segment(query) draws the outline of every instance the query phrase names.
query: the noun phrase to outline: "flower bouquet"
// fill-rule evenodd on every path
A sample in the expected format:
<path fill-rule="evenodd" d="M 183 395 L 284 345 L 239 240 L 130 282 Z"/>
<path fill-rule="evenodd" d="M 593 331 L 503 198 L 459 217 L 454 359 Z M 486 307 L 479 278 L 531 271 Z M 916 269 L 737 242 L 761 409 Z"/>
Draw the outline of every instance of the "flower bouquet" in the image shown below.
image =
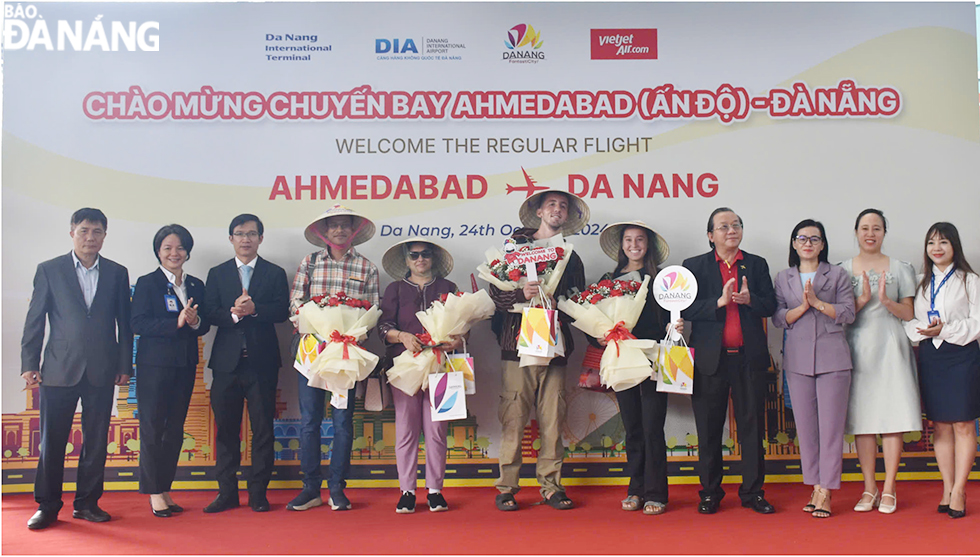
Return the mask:
<path fill-rule="evenodd" d="M 561 234 L 547 239 L 517 246 L 515 251 L 508 254 L 502 253 L 498 248 L 492 247 L 485 252 L 485 262 L 477 267 L 478 276 L 503 291 L 513 291 L 523 287 L 527 280 L 526 264 L 507 255 L 521 256 L 537 248 L 554 249 L 556 259 L 536 262 L 535 269 L 541 283 L 541 292 L 546 296 L 554 296 L 573 249 L 573 245 L 565 242 Z M 511 311 L 519 314 L 527 304 L 515 304 Z"/>
<path fill-rule="evenodd" d="M 642 312 L 646 301 L 650 277 L 645 277 L 642 282 L 631 280 L 603 280 L 589 286 L 586 290 L 558 303 L 558 308 L 574 319 L 573 325 L 593 337 L 606 340 L 607 344 L 600 361 L 600 377 L 603 384 L 618 392 L 631 388 L 652 376 L 653 370 L 652 361 L 657 361 L 659 345 L 656 341 L 636 338 L 631 332 Z"/>
<path fill-rule="evenodd" d="M 467 334 L 474 322 L 492 317 L 495 307 L 489 295 L 484 289 L 474 293 L 465 293 L 447 296 L 435 302 L 426 310 L 417 312 L 416 316 L 426 332 L 418 336 L 424 348 L 416 353 L 406 351 L 394 358 L 392 367 L 387 371 L 389 385 L 413 397 L 417 392 L 428 388 L 428 374 L 444 371 L 446 361 L 443 345 L 452 342 L 451 336 Z"/>
<path fill-rule="evenodd" d="M 365 339 L 370 329 L 375 326 L 381 314 L 381 309 L 367 301 L 351 298 L 342 291 L 330 296 L 316 296 L 301 306 L 298 312 L 298 332 L 302 335 L 293 366 L 306 377 L 310 386 L 327 390 L 337 396 L 346 397 L 347 392 L 359 381 L 366 379 L 374 369 L 378 361 L 378 357 L 357 344 Z"/>

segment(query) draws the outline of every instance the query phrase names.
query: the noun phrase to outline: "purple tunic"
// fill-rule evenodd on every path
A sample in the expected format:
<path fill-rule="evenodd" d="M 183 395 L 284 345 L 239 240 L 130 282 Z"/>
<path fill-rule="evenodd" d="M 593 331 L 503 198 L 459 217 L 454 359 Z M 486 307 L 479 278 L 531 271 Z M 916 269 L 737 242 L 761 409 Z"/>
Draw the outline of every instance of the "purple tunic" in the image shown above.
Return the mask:
<path fill-rule="evenodd" d="M 387 343 L 386 335 L 392 329 L 409 332 L 418 335 L 426 332 L 414 313 L 428 309 L 432 302 L 438 300 L 444 294 L 457 292 L 457 288 L 454 283 L 442 277 L 438 277 L 422 287 L 405 279 L 388 285 L 381 300 L 382 315 L 379 321 L 378 328 L 380 334 L 387 346 L 387 355 L 393 358 L 401 354 L 405 349 L 403 344 L 399 342 L 392 344 Z"/>

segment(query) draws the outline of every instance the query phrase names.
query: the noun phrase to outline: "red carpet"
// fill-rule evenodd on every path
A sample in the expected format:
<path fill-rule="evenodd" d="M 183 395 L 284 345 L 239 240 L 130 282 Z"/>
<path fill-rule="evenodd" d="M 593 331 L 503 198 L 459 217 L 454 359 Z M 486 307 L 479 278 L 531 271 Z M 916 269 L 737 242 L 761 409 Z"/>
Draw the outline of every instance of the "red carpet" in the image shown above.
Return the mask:
<path fill-rule="evenodd" d="M 324 506 L 304 512 L 288 512 L 284 507 L 296 490 L 269 491 L 272 512 L 261 514 L 244 507 L 212 516 L 200 511 L 214 497 L 214 492 L 175 492 L 176 500 L 188 509 L 184 514 L 166 520 L 151 516 L 147 497 L 135 493 L 107 492 L 100 505 L 115 517 L 107 524 L 93 524 L 71 518 L 71 494 L 67 494 L 59 522 L 45 531 L 29 532 L 25 523 L 36 508 L 30 495 L 4 495 L 2 500 L 3 554 L 14 554 L 606 554 L 976 554 L 980 545 L 980 483 L 973 481 L 968 489 L 968 516 L 957 521 L 935 512 L 942 484 L 933 480 L 899 482 L 899 509 L 894 515 L 852 512 L 863 484 L 850 482 L 835 494 L 833 517 L 819 521 L 800 511 L 809 495 L 809 487 L 797 484 L 771 484 L 766 497 L 779 509 L 775 515 L 762 516 L 739 506 L 735 485 L 726 485 L 727 495 L 718 514 L 706 517 L 696 514 L 697 486 L 671 486 L 668 513 L 657 517 L 618 510 L 626 487 L 569 487 L 569 494 L 579 506 L 571 511 L 558 511 L 546 506 L 528 506 L 539 498 L 536 489 L 526 488 L 518 495 L 521 511 L 505 513 L 493 508 L 493 488 L 449 488 L 444 492 L 453 509 L 443 513 L 429 513 L 422 497 L 414 515 L 398 515 L 393 511 L 399 495 L 395 489 L 348 489 L 355 509 L 337 513 Z"/>

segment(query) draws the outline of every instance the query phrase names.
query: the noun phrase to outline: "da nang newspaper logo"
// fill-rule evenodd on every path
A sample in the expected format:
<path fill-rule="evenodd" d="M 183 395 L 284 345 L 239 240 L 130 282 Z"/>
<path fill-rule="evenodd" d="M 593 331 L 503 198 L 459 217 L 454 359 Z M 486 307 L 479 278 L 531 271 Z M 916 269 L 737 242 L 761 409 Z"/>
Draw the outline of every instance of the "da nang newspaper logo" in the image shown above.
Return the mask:
<path fill-rule="evenodd" d="M 32 4 L 4 4 L 3 46 L 5 50 L 52 51 L 156 51 L 160 51 L 160 24 L 156 21 L 121 21 L 104 19 L 102 14 L 95 14 L 89 20 L 68 20 L 46 17 L 38 7 Z"/>
<path fill-rule="evenodd" d="M 657 29 L 591 29 L 591 60 L 643 59 L 649 59 L 653 60 L 658 58 L 657 37 Z"/>
<path fill-rule="evenodd" d="M 513 63 L 537 63 L 545 60 L 545 53 L 542 49 L 543 43 L 542 33 L 528 24 L 521 23 L 513 27 L 508 31 L 504 44 L 507 49 L 503 53 L 503 60 Z"/>

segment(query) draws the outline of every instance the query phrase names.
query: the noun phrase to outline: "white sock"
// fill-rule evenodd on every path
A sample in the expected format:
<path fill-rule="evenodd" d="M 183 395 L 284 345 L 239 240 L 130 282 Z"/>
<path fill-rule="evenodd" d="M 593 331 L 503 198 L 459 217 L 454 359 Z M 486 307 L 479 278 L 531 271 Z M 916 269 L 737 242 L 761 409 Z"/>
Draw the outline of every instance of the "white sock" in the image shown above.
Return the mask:
<path fill-rule="evenodd" d="M 407 490 L 409 491 L 405 491 L 402 493 L 407 493 L 413 496 L 415 495 L 415 490 Z"/>
<path fill-rule="evenodd" d="M 429 487 L 428 491 L 430 495 L 433 494 L 438 494 L 442 491 L 440 490 L 438 490 L 430 488 Z"/>

